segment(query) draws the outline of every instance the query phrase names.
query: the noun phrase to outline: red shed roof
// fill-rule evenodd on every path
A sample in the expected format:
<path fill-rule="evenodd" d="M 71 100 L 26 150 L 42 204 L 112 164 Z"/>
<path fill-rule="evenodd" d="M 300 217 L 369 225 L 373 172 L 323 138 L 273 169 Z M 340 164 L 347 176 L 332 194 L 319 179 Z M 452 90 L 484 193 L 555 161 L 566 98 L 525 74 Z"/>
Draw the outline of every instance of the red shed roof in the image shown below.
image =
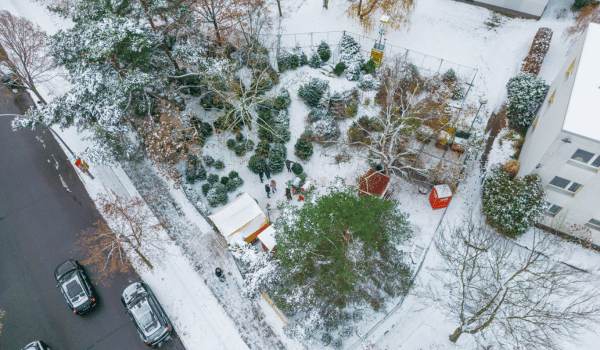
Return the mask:
<path fill-rule="evenodd" d="M 370 169 L 365 176 L 362 177 L 359 184 L 359 189 L 362 193 L 367 194 L 371 194 L 379 196 L 382 196 L 386 191 L 390 181 L 389 177 L 372 169 Z"/>

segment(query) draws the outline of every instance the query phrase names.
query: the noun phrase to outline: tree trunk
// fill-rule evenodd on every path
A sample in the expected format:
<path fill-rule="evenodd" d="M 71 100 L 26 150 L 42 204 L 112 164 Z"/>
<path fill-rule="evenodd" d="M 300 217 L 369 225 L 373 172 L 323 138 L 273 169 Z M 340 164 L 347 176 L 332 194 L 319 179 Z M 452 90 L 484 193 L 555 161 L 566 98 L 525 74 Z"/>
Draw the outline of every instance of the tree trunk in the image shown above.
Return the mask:
<path fill-rule="evenodd" d="M 460 326 L 459 328 L 457 328 L 453 334 L 449 336 L 449 340 L 454 343 L 456 343 L 458 339 L 463 332 L 463 331 Z"/>
<path fill-rule="evenodd" d="M 216 20 L 215 20 L 211 23 L 213 23 L 216 35 L 217 40 L 217 44 L 220 46 L 222 46 L 220 34 L 218 26 Z"/>
<path fill-rule="evenodd" d="M 280 2 L 280 0 L 277 0 L 277 3 L 280 17 L 282 17 L 282 12 Z M 324 4 L 325 2 L 326 1 L 328 0 L 324 0 Z"/>
<path fill-rule="evenodd" d="M 117 61 L 114 55 L 110 55 L 110 58 L 118 71 L 120 76 L 123 78 L 125 75 Z"/>
<path fill-rule="evenodd" d="M 31 84 L 30 87 L 30 89 L 43 104 L 47 104 L 47 103 L 37 90 L 33 84 Z"/>
<path fill-rule="evenodd" d="M 360 17 L 361 13 L 362 4 L 362 0 L 359 0 L 358 9 L 358 11 L 357 16 Z"/>
<path fill-rule="evenodd" d="M 134 250 L 138 255 L 150 269 L 153 269 L 153 266 L 145 256 L 136 248 L 134 248 Z"/>
<path fill-rule="evenodd" d="M 323 0 L 323 7 L 326 9 L 328 9 L 328 1 L 330 0 Z"/>

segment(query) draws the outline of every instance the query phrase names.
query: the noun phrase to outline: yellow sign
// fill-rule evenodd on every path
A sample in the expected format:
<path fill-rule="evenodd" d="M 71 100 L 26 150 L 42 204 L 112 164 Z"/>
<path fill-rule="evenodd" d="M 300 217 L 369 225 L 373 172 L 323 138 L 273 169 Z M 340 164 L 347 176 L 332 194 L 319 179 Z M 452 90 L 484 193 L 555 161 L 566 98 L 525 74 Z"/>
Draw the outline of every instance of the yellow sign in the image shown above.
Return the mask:
<path fill-rule="evenodd" d="M 373 49 L 372 50 L 370 59 L 374 61 L 376 66 L 378 67 L 381 66 L 383 58 L 383 52 L 379 50 Z"/>

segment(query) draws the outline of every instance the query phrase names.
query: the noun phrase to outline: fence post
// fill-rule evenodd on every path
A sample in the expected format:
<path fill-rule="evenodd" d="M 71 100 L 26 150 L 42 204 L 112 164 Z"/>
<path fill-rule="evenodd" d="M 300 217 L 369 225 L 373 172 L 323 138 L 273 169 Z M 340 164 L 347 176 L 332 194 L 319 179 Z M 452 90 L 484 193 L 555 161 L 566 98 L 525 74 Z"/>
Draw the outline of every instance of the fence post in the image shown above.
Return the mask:
<path fill-rule="evenodd" d="M 312 32 L 310 33 L 311 39 L 311 50 L 313 46 L 313 33 Z"/>
<path fill-rule="evenodd" d="M 427 56 L 427 55 L 424 54 L 424 57 L 420 68 L 423 69 L 423 65 L 425 60 Z"/>
<path fill-rule="evenodd" d="M 440 69 L 441 71 L 441 67 L 443 63 L 443 59 L 440 59 L 440 65 L 436 74 L 437 75 L 439 75 Z"/>

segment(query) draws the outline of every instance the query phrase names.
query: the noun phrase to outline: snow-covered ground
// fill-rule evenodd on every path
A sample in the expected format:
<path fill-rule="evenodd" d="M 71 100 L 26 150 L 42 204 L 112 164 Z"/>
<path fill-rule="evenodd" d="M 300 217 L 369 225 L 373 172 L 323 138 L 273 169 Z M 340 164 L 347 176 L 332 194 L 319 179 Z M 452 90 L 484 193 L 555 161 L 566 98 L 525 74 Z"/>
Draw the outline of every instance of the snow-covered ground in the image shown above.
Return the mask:
<path fill-rule="evenodd" d="M 518 72 L 539 26 L 553 29 L 551 44 L 539 76 L 551 83 L 563 62 L 570 47 L 562 33 L 572 22 L 571 12 L 565 18 L 557 19 L 557 10 L 571 7 L 572 1 L 550 0 L 541 20 L 515 19 L 499 15 L 499 25 L 493 28 L 485 24 L 493 18 L 493 11 L 452 0 L 419 0 L 408 30 L 388 32 L 387 43 L 475 68 L 478 72 L 469 99 L 475 103 L 481 95 L 490 101 L 482 109 L 475 128 L 483 129 L 491 112 L 498 110 L 506 98 L 505 84 Z M 154 271 L 139 270 L 142 277 L 148 282 L 163 304 L 188 349 L 245 349 L 248 343 L 258 344 L 258 340 L 249 335 L 254 317 L 251 302 L 239 298 L 240 275 L 236 273 L 222 287 L 207 277 L 212 274 L 212 263 L 222 263 L 226 270 L 234 270 L 233 264 L 226 253 L 211 253 L 209 249 L 222 250 L 204 243 L 218 240 L 211 228 L 186 200 L 180 190 L 169 189 L 169 193 L 194 231 L 178 238 L 187 242 L 169 246 L 169 252 Z M 355 326 L 368 337 L 363 342 L 354 334 L 344 340 L 344 348 L 366 349 L 370 343 L 377 349 L 462 349 L 470 345 L 469 336 L 462 336 L 458 344 L 449 343 L 448 336 L 457 326 L 447 321 L 441 311 L 417 293 L 433 281 L 428 271 L 441 261 L 434 249 L 426 249 L 427 254 L 419 273 L 415 290 L 404 299 L 400 308 L 383 320 L 384 313 L 370 314 Z M 347 31 L 373 37 L 375 33 L 364 33 L 358 25 L 347 18 L 345 11 L 346 0 L 329 0 L 329 9 L 323 9 L 321 0 L 282 0 L 284 15 L 281 24 L 283 34 L 337 31 Z M 279 191 L 268 198 L 257 176 L 249 171 L 246 161 L 252 153 L 243 158 L 237 157 L 225 147 L 225 141 L 233 135 L 218 134 L 210 138 L 203 152 L 224 161 L 227 167 L 221 171 L 211 170 L 222 176 L 235 169 L 246 182 L 238 191 L 247 192 L 257 199 L 262 209 L 284 199 L 285 182 L 292 179 L 292 174 L 285 172 L 274 175 Z M 425 195 L 419 194 L 414 187 L 406 186 L 396 192 L 402 209 L 409 213 L 415 236 L 403 249 L 408 250 L 414 243 L 428 248 L 445 211 L 432 211 Z M 287 144 L 288 158 L 294 160 L 293 145 L 304 129 L 309 108 L 297 98 L 297 88 L 314 76 L 329 80 L 332 91 L 346 90 L 355 85 L 342 78 L 325 77 L 320 71 L 305 67 L 282 75 L 282 85 L 287 86 L 292 96 L 290 109 L 292 140 Z M 311 181 L 324 188 L 337 175 L 352 183 L 367 170 L 366 162 L 355 156 L 347 163 L 335 164 L 332 157 L 340 151 L 336 147 L 325 149 L 318 146 L 310 161 L 302 164 Z M 444 216 L 444 221 L 459 220 L 465 213 L 478 211 L 481 204 L 480 188 L 482 175 L 478 169 L 470 169 L 470 174 L 457 191 Z M 120 168 L 110 169 L 90 165 L 96 179 L 82 178 L 92 198 L 109 189 L 123 195 L 136 195 L 137 189 Z M 42 6 L 29 0 L 1 0 L 0 8 L 30 19 L 51 34 L 72 24 L 46 12 Z M 564 260 L 598 275 L 600 255 L 570 243 L 565 243 L 573 253 Z M 287 348 L 300 349 L 301 345 L 285 337 L 282 330 L 283 323 L 263 299 L 258 302 L 262 311 L 258 313 Z M 508 158 L 513 151 L 509 142 L 499 144 L 505 130 L 496 139 L 487 168 Z M 59 131 L 60 135 L 76 153 L 82 152 L 90 142 L 70 129 Z M 600 341 L 598 334 L 589 331 L 581 337 L 583 345 L 564 343 L 564 349 L 593 349 Z M 63 79 L 58 79 L 40 89 L 49 99 L 69 87 Z M 386 305 L 390 311 L 400 299 Z M 219 299 L 225 295 L 230 294 L 225 304 Z M 342 131 L 346 130 L 350 122 L 343 122 Z M 526 245 L 526 235 L 519 242 Z M 318 349 L 322 345 L 316 344 L 311 348 Z M 368 333 L 376 323 L 378 327 Z M 168 298 L 160 296 L 176 295 Z"/>

